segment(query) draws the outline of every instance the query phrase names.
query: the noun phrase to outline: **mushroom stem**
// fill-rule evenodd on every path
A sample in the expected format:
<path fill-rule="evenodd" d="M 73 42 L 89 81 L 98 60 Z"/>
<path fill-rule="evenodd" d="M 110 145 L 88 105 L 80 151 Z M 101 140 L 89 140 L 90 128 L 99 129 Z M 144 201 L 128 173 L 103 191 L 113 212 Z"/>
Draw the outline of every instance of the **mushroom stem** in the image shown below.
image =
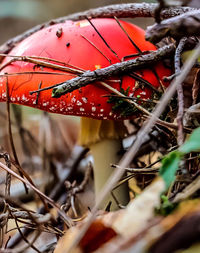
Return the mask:
<path fill-rule="evenodd" d="M 94 159 L 94 181 L 95 195 L 95 199 L 97 199 L 100 192 L 110 176 L 114 169 L 109 165 L 118 163 L 120 158 L 118 153 L 119 153 L 121 146 L 121 141 L 119 137 L 125 135 L 126 129 L 122 122 L 116 122 L 109 120 L 98 120 L 87 118 L 82 118 L 81 123 L 81 127 L 80 144 L 89 147 L 92 155 Z M 122 205 L 126 205 L 129 199 L 128 184 L 124 183 L 112 192 L 121 206 Z M 114 210 L 118 209 L 118 206 L 111 194 L 104 200 L 101 206 L 104 210 L 111 200 L 111 206 L 110 210 Z"/>
<path fill-rule="evenodd" d="M 119 158 L 120 158 L 118 154 L 119 150 L 120 150 L 121 144 L 119 140 L 111 139 L 106 139 L 94 144 L 91 144 L 89 147 L 94 160 L 94 183 L 95 195 L 95 199 L 98 199 L 99 194 L 107 180 L 108 180 L 110 176 L 113 172 L 113 168 L 111 168 L 110 164 L 116 164 L 119 162 Z M 115 189 L 113 192 L 114 195 L 119 204 L 124 205 L 128 204 L 128 187 L 126 183 L 124 183 L 124 184 Z M 111 194 L 110 193 L 101 205 L 101 208 L 105 208 L 109 203 L 111 200 L 111 210 L 115 210 L 119 208 L 116 202 L 113 198 Z"/>

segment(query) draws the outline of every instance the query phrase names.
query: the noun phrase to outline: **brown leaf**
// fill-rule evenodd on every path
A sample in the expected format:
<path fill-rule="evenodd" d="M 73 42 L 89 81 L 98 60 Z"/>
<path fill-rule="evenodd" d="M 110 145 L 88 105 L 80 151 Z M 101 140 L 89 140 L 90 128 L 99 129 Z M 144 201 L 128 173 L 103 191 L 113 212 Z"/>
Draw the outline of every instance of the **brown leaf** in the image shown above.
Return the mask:
<path fill-rule="evenodd" d="M 109 224 L 109 221 L 106 221 L 107 217 L 105 219 L 103 214 L 102 218 L 98 218 L 93 222 L 88 230 L 84 236 L 81 240 L 79 244 L 79 247 L 74 248 L 72 252 L 73 253 L 89 253 L 94 251 L 113 238 L 116 237 L 117 233 L 110 226 L 105 224 Z M 79 223 L 76 227 L 73 227 L 67 231 L 65 235 L 60 239 L 56 248 L 55 253 L 65 253 L 69 248 L 71 244 L 71 243 L 79 232 L 80 229 L 83 224 L 82 222 L 81 226 Z M 108 215 L 111 219 L 112 221 L 112 215 Z"/>
<path fill-rule="evenodd" d="M 97 249 L 101 247 L 103 244 L 107 242 L 111 239 L 117 235 L 117 234 L 112 228 L 105 226 L 101 220 L 97 220 L 95 221 L 94 221 L 85 235 L 82 239 L 80 243 L 80 246 L 84 253 L 87 253 L 92 252 Z"/>

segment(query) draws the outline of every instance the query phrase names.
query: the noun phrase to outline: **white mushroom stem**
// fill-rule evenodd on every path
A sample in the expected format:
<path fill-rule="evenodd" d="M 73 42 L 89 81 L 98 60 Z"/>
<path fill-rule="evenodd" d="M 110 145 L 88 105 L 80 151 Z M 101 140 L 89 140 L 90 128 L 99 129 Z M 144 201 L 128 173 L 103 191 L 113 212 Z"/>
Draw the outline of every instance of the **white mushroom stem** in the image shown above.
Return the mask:
<path fill-rule="evenodd" d="M 119 140 L 111 139 L 106 139 L 94 144 L 89 145 L 94 161 L 94 182 L 95 194 L 95 198 L 98 199 L 98 196 L 104 185 L 110 176 L 113 172 L 113 168 L 109 165 L 113 164 L 117 164 L 119 161 L 119 157 L 118 153 L 121 147 L 120 142 Z M 113 191 L 113 193 L 117 200 L 120 204 L 125 205 L 128 203 L 128 189 L 127 184 L 123 184 Z M 112 203 L 111 208 L 113 210 L 119 209 L 116 203 L 111 194 L 110 194 L 104 201 L 101 206 L 105 208 L 111 200 Z"/>
<path fill-rule="evenodd" d="M 117 122 L 105 120 L 104 121 L 91 119 L 87 118 L 82 118 L 81 125 L 81 130 L 80 143 L 90 148 L 94 161 L 94 178 L 95 198 L 97 199 L 100 192 L 113 171 L 110 165 L 118 163 L 120 158 L 119 153 L 121 146 L 121 142 L 119 136 L 125 135 L 125 128 L 122 122 Z M 124 183 L 112 192 L 118 201 L 122 205 L 126 205 L 129 199 L 128 184 Z M 106 208 L 110 201 L 112 202 L 111 206 L 111 210 L 115 210 L 119 208 L 116 203 L 111 194 L 104 200 L 101 206 L 102 210 Z"/>

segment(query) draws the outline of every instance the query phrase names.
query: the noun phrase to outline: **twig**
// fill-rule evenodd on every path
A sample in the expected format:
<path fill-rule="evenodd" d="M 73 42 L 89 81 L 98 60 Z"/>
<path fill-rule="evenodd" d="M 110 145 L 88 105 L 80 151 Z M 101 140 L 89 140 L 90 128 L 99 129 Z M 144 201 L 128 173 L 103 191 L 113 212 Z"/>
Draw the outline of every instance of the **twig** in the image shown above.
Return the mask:
<path fill-rule="evenodd" d="M 184 115 L 183 121 L 183 125 L 186 126 L 195 128 L 193 127 L 199 127 L 199 122 L 198 122 L 200 111 L 200 103 L 198 103 L 193 105 L 188 108 L 187 109 Z"/>
<path fill-rule="evenodd" d="M 161 11 L 165 8 L 166 8 L 165 0 L 158 0 L 159 4 L 157 8 L 156 8 L 154 13 L 155 15 L 155 19 L 156 23 L 160 24 L 158 23 L 160 23 L 162 19 L 161 18 Z"/>
<path fill-rule="evenodd" d="M 184 99 L 182 83 L 180 83 L 177 87 L 178 104 L 178 108 L 177 119 L 176 117 L 178 127 L 177 138 L 178 145 L 180 146 L 183 144 L 184 140 L 183 122 L 184 108 Z M 185 45 L 187 38 L 185 37 L 183 37 L 180 41 L 177 48 L 176 48 L 174 61 L 175 71 L 176 74 L 180 73 L 181 69 L 181 54 Z"/>
<path fill-rule="evenodd" d="M 77 146 L 75 146 L 74 150 L 73 150 L 71 158 L 69 160 L 67 165 L 65 165 L 69 168 L 65 170 L 65 174 L 63 176 L 62 180 L 59 182 L 57 184 L 52 190 L 49 197 L 55 201 L 56 202 L 58 202 L 59 199 L 61 194 L 65 191 L 65 187 L 64 184 L 66 180 L 72 180 L 73 177 L 77 170 L 77 168 L 80 162 L 83 158 L 88 152 L 89 149 L 87 148 L 82 149 L 84 148 L 79 147 L 78 156 L 77 155 Z M 11 248 L 15 248 L 17 244 L 21 241 L 21 238 L 19 234 L 17 234 L 13 237 L 12 237 L 8 245 Z M 23 233 L 26 237 L 33 230 L 26 228 L 23 231 Z M 45 212 L 44 207 L 43 207 L 39 209 L 38 213 L 43 213 Z M 76 155 L 75 157 L 73 156 Z"/>
<path fill-rule="evenodd" d="M 18 222 L 15 218 L 15 223 L 18 230 L 23 239 L 28 245 L 28 247 L 30 247 L 34 250 L 39 253 L 42 253 L 32 244 L 34 243 L 30 243 L 26 237 L 24 237 L 23 233 L 22 233 L 20 228 L 18 224 Z M 27 247 L 26 248 L 27 250 Z"/>
<path fill-rule="evenodd" d="M 103 55 L 103 57 L 107 58 L 105 59 L 108 60 L 109 63 L 112 64 L 110 59 L 96 46 L 93 42 L 88 39 L 82 34 L 81 33 L 81 37 L 82 37 L 88 42 L 97 50 L 98 50 L 99 53 Z"/>
<path fill-rule="evenodd" d="M 96 203 L 90 214 L 88 215 L 88 219 L 72 242 L 69 246 L 69 250 L 65 253 L 69 253 L 80 241 L 88 229 L 95 217 L 99 206 L 103 200 L 112 189 L 124 173 L 124 169 L 128 166 L 133 158 L 140 147 L 144 136 L 150 132 L 157 119 L 162 113 L 171 98 L 174 94 L 176 90 L 178 85 L 183 82 L 186 77 L 194 64 L 200 53 L 200 45 L 199 43 L 193 55 L 187 60 L 182 69 L 181 73 L 176 80 L 172 82 L 170 86 L 166 91 L 166 93 L 162 96 L 161 101 L 156 107 L 151 118 L 145 122 L 142 128 L 138 131 L 137 137 L 135 141 L 129 150 L 120 161 L 119 166 L 123 169 L 116 170 L 108 179 L 104 187 L 100 193 Z"/>
<path fill-rule="evenodd" d="M 135 48 L 138 52 L 139 56 L 140 54 L 141 56 L 142 52 L 140 49 L 132 39 L 124 28 L 119 21 L 117 17 L 114 16 L 115 19 L 118 24 L 128 38 L 131 43 Z"/>
<path fill-rule="evenodd" d="M 93 164 L 89 163 L 87 169 L 86 168 L 85 174 L 83 180 L 80 185 L 76 186 L 76 182 L 72 183 L 71 183 L 68 181 L 65 182 L 65 184 L 67 192 L 67 197 L 66 204 L 63 205 L 62 208 L 65 212 L 67 212 L 69 208 L 74 206 L 74 201 L 77 194 L 83 191 L 88 182 L 92 169 L 92 165 Z M 76 213 L 75 208 L 73 208 L 74 212 L 75 213 Z M 76 214 L 75 216 L 77 216 Z"/>
<path fill-rule="evenodd" d="M 180 202 L 180 201 L 188 198 L 193 195 L 196 191 L 200 189 L 200 176 L 199 176 L 194 180 L 190 184 L 186 186 L 182 192 L 178 193 L 172 201 L 174 203 Z"/>
<path fill-rule="evenodd" d="M 109 50 L 114 54 L 116 58 L 120 61 L 120 59 L 117 54 L 106 41 L 104 38 L 92 22 L 87 16 L 86 18 L 95 31 L 98 35 Z"/>
<path fill-rule="evenodd" d="M 137 103 L 133 100 L 135 99 L 131 100 L 128 98 L 126 98 L 126 96 L 111 86 L 104 82 L 99 82 L 101 85 L 111 92 L 115 94 L 123 99 L 125 99 L 128 103 L 132 105 L 145 115 L 142 116 L 145 117 L 151 117 L 152 115 L 148 110 L 143 107 L 138 103 Z M 156 124 L 173 129 L 178 129 L 178 128 L 177 124 L 172 123 L 164 121 L 158 118 L 156 122 Z M 191 133 L 191 129 L 184 127 L 184 131 L 187 133 Z"/>
<path fill-rule="evenodd" d="M 8 129 L 10 140 L 10 142 L 14 158 L 15 162 L 15 166 L 17 169 L 21 177 L 23 178 L 25 177 L 28 181 L 33 186 L 36 188 L 34 183 L 26 171 L 24 170 L 23 169 L 20 164 L 18 158 L 16 151 L 12 134 L 11 123 L 10 115 L 9 92 L 9 85 L 7 81 L 6 86 L 7 100 L 7 104 L 8 122 Z M 41 200 L 44 205 L 45 209 L 48 210 L 48 206 L 44 200 L 42 196 L 42 195 L 39 194 L 39 196 Z M 24 186 L 26 193 L 28 193 L 28 189 L 25 182 L 23 181 L 21 182 L 25 185 Z M 10 167 L 9 169 L 11 170 Z"/>
<path fill-rule="evenodd" d="M 10 109 L 9 92 L 9 88 L 8 77 L 6 80 L 6 95 L 7 101 L 6 99 L 7 111 L 7 115 L 8 127 L 8 131 L 10 143 L 12 151 L 17 167 L 19 173 L 22 178 L 24 178 L 25 174 L 24 170 L 21 168 L 16 151 L 13 138 L 12 133 L 11 124 L 10 113 Z M 25 192 L 28 193 L 28 189 L 25 183 L 23 183 L 24 185 Z"/>
<path fill-rule="evenodd" d="M 150 168 L 125 168 L 126 171 L 134 174 L 154 174 L 158 172 L 159 170 L 160 169 Z M 117 165 L 112 165 L 113 168 L 121 169 L 122 168 Z"/>
<path fill-rule="evenodd" d="M 9 154 L 6 152 L 0 152 L 0 158 L 3 158 L 8 168 L 11 168 L 11 162 Z M 8 173 L 7 172 L 6 179 L 6 184 L 5 191 L 5 195 L 10 195 L 11 178 L 11 175 Z M 0 203 L 1 205 L 3 204 L 1 203 Z"/>
<path fill-rule="evenodd" d="M 45 215 L 31 212 L 23 211 L 22 211 L 14 210 L 16 211 L 12 211 L 12 216 L 8 218 L 13 218 L 13 219 L 17 218 L 26 219 L 30 219 L 30 213 L 31 213 L 31 217 L 34 217 L 35 221 L 36 219 L 37 224 L 43 222 L 44 224 L 44 221 L 47 222 L 50 220 L 51 216 L 49 213 Z M 12 210 L 11 206 L 10 209 Z"/>
<path fill-rule="evenodd" d="M 200 77 L 200 69 L 198 69 L 195 75 L 195 76 L 192 88 L 192 99 L 193 99 L 192 103 L 194 106 L 197 102 L 199 97 L 200 91 L 199 83 Z"/>
<path fill-rule="evenodd" d="M 35 186 L 25 179 L 21 177 L 17 174 L 2 163 L 0 161 L 0 168 L 1 168 L 6 171 L 8 172 L 15 177 L 30 187 L 37 193 L 38 193 L 38 195 L 45 199 L 49 204 L 55 208 L 56 208 L 56 209 L 68 226 L 71 226 L 72 224 L 72 222 L 70 218 L 68 217 L 61 211 L 59 206 L 51 199 L 43 193 L 36 188 Z"/>
<path fill-rule="evenodd" d="M 67 93 L 68 93 L 92 83 L 92 82 L 99 81 L 103 80 L 111 76 L 115 76 L 125 74 L 151 65 L 165 58 L 170 55 L 174 52 L 174 45 L 170 44 L 150 53 L 151 54 L 143 55 L 135 59 L 126 61 L 124 62 L 117 63 L 107 67 L 93 71 L 87 71 L 85 72 L 81 75 L 68 81 L 57 84 L 46 89 L 54 88 L 52 94 L 53 97 L 59 97 Z M 35 91 L 36 92 L 44 90 L 45 89 L 43 89 Z"/>
<path fill-rule="evenodd" d="M 12 57 L 12 60 L 8 61 L 8 62 L 1 66 L 0 70 L 4 69 L 7 66 L 13 62 L 18 61 L 28 62 L 31 63 L 35 64 L 39 66 L 43 66 L 44 67 L 53 69 L 68 72 L 74 74 L 79 74 L 83 73 L 83 71 L 77 68 L 75 68 L 64 66 L 49 62 L 50 61 L 51 61 L 55 62 L 56 60 L 50 58 L 46 58 L 30 56 L 17 56 L 7 55 L 7 57 Z M 64 63 L 58 62 L 60 63 L 64 65 Z M 44 60 L 41 60 L 42 59 Z"/>
<path fill-rule="evenodd" d="M 45 23 L 36 26 L 17 36 L 9 40 L 3 44 L 0 48 L 0 53 L 6 53 L 10 52 L 15 45 L 31 35 L 32 34 L 46 27 L 56 24 L 62 23 L 68 20 L 75 20 L 73 21 L 79 20 L 87 18 L 85 17 L 96 18 L 100 17 L 109 18 L 115 16 L 119 18 L 150 17 L 154 17 L 154 12 L 158 5 L 156 4 L 140 3 L 142 4 L 136 3 L 130 4 L 122 4 L 110 5 L 82 12 L 77 13 L 49 21 Z M 178 7 L 174 8 L 169 8 L 162 11 L 161 14 L 162 19 L 173 17 L 192 10 L 196 10 L 194 8 L 184 7 Z"/>
<path fill-rule="evenodd" d="M 181 39 L 181 38 L 186 36 L 187 37 L 196 36 L 200 35 L 200 10 L 196 10 L 181 15 L 176 17 L 170 18 L 161 22 L 160 24 L 156 24 L 152 26 L 147 28 L 146 35 L 146 39 L 152 42 L 152 43 L 156 43 L 160 41 L 163 38 L 168 36 L 172 37 L 176 39 Z"/>

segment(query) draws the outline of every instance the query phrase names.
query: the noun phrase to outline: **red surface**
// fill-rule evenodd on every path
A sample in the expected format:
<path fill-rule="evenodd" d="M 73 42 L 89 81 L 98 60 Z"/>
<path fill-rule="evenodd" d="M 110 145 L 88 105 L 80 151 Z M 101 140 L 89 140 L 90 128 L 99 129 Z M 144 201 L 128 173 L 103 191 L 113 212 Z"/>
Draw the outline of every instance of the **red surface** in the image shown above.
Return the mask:
<path fill-rule="evenodd" d="M 75 66 L 87 70 L 94 70 L 97 68 L 102 68 L 110 65 L 106 57 L 110 59 L 111 63 L 117 63 L 125 56 L 138 52 L 126 35 L 114 19 L 93 19 L 92 22 L 102 36 L 111 48 L 117 53 L 118 57 L 108 48 L 94 29 L 86 20 L 78 22 L 68 21 L 64 23 L 55 25 L 37 32 L 20 43 L 10 52 L 10 55 L 23 56 L 40 56 L 55 59 Z M 39 108 L 48 111 L 58 113 L 92 117 L 101 119 L 121 117 L 110 111 L 113 105 L 107 103 L 108 98 L 101 97 L 110 93 L 98 84 L 93 84 L 58 98 L 52 98 L 51 95 L 52 90 L 44 91 L 40 93 L 36 102 L 36 94 L 30 95 L 29 92 L 38 89 L 40 82 L 42 88 L 65 81 L 74 77 L 70 74 L 64 75 L 32 74 L 9 76 L 8 79 L 9 95 L 11 102 Z M 150 43 L 145 41 L 143 30 L 127 22 L 121 21 L 121 24 L 132 39 L 142 51 L 151 50 L 156 50 L 155 46 Z M 58 73 L 59 71 L 44 67 L 39 67 L 34 64 L 20 61 L 17 61 L 4 68 L 0 73 L 32 72 L 34 71 Z M 151 90 L 147 88 L 134 90 L 135 80 L 126 76 L 123 79 L 122 86 L 125 90 L 130 86 L 129 96 L 139 95 L 140 93 L 141 97 L 148 98 L 151 96 Z M 150 82 L 153 86 L 158 87 L 159 83 L 152 71 L 148 70 L 143 70 L 138 72 L 142 77 Z M 6 77 L 0 77 L 0 100 L 5 101 L 6 95 Z M 165 75 L 170 75 L 170 71 L 164 68 L 162 64 L 158 64 L 155 68 L 160 78 Z M 105 56 L 104 56 L 90 43 L 82 37 L 82 35 L 95 45 Z M 55 33 L 62 27 L 62 33 L 59 38 Z M 119 83 L 112 83 L 112 86 L 119 90 Z M 3 64 L 11 59 L 7 57 Z"/>

